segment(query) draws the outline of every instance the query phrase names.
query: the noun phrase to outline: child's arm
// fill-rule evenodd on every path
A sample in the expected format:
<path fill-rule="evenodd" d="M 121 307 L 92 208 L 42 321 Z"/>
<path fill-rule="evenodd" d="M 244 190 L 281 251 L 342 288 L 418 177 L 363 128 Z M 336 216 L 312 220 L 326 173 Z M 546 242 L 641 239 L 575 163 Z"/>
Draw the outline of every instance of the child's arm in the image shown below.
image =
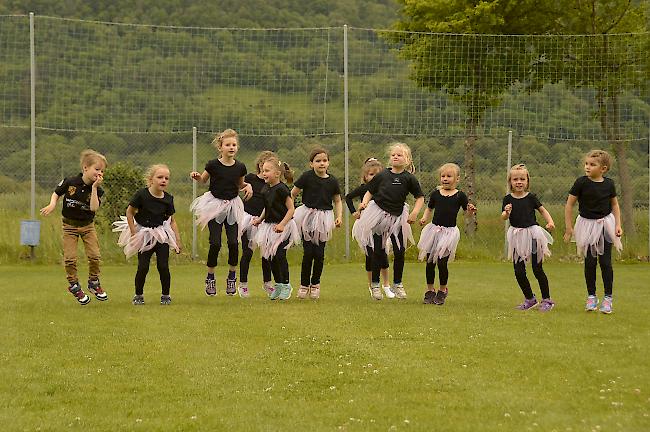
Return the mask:
<path fill-rule="evenodd" d="M 182 243 L 180 235 L 176 221 L 173 215 L 171 217 L 171 227 L 175 235 L 176 239 L 177 249 L 176 247 L 175 251 L 178 255 L 181 252 L 182 248 Z"/>
<path fill-rule="evenodd" d="M 292 218 L 294 214 L 295 210 L 293 199 L 290 195 L 286 199 L 285 204 L 288 210 L 281 222 L 276 225 L 275 230 L 277 232 L 283 232 L 286 225 Z"/>
<path fill-rule="evenodd" d="M 544 218 L 546 222 L 546 229 L 549 230 L 553 230 L 555 229 L 555 225 L 553 220 L 550 214 L 544 207 L 545 206 L 541 206 L 537 209 L 542 215 Z"/>
<path fill-rule="evenodd" d="M 100 203 L 98 195 L 98 186 L 102 183 L 103 179 L 103 174 L 99 173 L 95 181 L 93 182 L 90 200 L 90 210 L 95 213 L 99 209 Z"/>
<path fill-rule="evenodd" d="M 416 199 L 413 210 L 412 211 L 409 215 L 407 221 L 410 224 L 414 223 L 416 220 L 419 213 L 421 209 L 424 204 L 424 196 L 421 196 Z"/>
<path fill-rule="evenodd" d="M 254 217 L 251 223 L 255 226 L 258 226 L 265 218 L 265 210 L 264 208 L 260 216 L 256 217 Z"/>
<path fill-rule="evenodd" d="M 429 221 L 431 217 L 432 213 L 432 209 L 431 209 L 427 206 L 421 219 L 420 220 L 420 225 L 422 226 L 426 225 Z"/>
<path fill-rule="evenodd" d="M 208 172 L 207 171 L 203 171 L 203 173 L 200 173 L 195 171 L 190 173 L 190 177 L 195 181 L 196 181 L 201 184 L 205 183 L 209 180 L 210 176 Z"/>
<path fill-rule="evenodd" d="M 333 196 L 335 215 L 335 225 L 336 227 L 340 227 L 342 223 L 342 201 L 340 193 Z"/>
<path fill-rule="evenodd" d="M 577 200 L 576 196 L 569 194 L 565 208 L 565 228 L 564 241 L 568 243 L 571 239 L 573 232 L 573 208 Z"/>
<path fill-rule="evenodd" d="M 301 193 L 302 189 L 299 188 L 295 186 L 294 185 L 291 191 L 291 197 L 293 200 Z"/>
<path fill-rule="evenodd" d="M 615 218 L 615 235 L 619 237 L 621 237 L 623 233 L 621 222 L 620 205 L 619 207 L 618 201 L 616 197 L 612 197 L 611 200 L 612 212 Z"/>
<path fill-rule="evenodd" d="M 367 191 L 364 196 L 362 201 L 359 205 L 358 210 L 360 212 L 367 207 L 368 203 L 372 200 L 373 195 L 371 192 Z"/>
<path fill-rule="evenodd" d="M 512 210 L 512 204 L 510 203 L 506 205 L 505 205 L 504 209 L 501 215 L 501 219 L 504 220 L 508 219 Z"/>
<path fill-rule="evenodd" d="M 40 214 L 44 216 L 46 216 L 50 214 L 56 207 L 58 200 L 60 196 L 55 192 L 51 195 L 50 203 L 47 206 L 40 209 Z"/>
<path fill-rule="evenodd" d="M 126 212 L 127 222 L 129 226 L 130 232 L 132 236 L 136 234 L 136 231 L 134 217 L 137 212 L 137 208 L 134 207 L 130 205 L 127 208 Z"/>
<path fill-rule="evenodd" d="M 471 214 L 476 214 L 477 212 L 477 208 L 474 204 L 470 203 L 468 203 L 467 206 L 466 213 Z"/>
<path fill-rule="evenodd" d="M 244 200 L 249 200 L 252 196 L 253 194 L 252 185 L 246 182 L 245 181 L 244 175 L 239 178 L 239 185 L 238 183 L 239 189 L 240 191 L 244 192 Z"/>

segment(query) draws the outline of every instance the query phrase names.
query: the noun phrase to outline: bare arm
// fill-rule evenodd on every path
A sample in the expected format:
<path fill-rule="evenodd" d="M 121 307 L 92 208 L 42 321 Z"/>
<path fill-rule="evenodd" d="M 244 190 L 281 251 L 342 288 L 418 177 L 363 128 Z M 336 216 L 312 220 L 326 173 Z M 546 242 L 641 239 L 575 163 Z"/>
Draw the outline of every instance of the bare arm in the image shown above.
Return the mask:
<path fill-rule="evenodd" d="M 510 203 L 505 206 L 503 212 L 502 210 L 501 219 L 503 220 L 507 220 L 509 217 L 512 210 L 512 203 L 511 205 Z"/>
<path fill-rule="evenodd" d="M 284 228 L 288 222 L 292 219 L 293 215 L 294 215 L 295 209 L 292 197 L 288 196 L 285 201 L 285 204 L 287 208 L 287 212 L 282 220 L 276 225 L 275 230 L 276 232 L 280 232 L 284 231 Z"/>
<path fill-rule="evenodd" d="M 368 190 L 364 195 L 362 202 L 359 204 L 358 211 L 361 211 L 366 208 L 368 204 L 372 199 L 373 195 Z"/>
<path fill-rule="evenodd" d="M 432 215 L 433 211 L 427 206 L 421 219 L 420 220 L 420 225 L 422 226 L 426 225 L 429 221 Z"/>
<path fill-rule="evenodd" d="M 334 197 L 335 222 L 335 227 L 340 227 L 342 223 L 342 208 L 343 210 L 341 195 L 337 193 Z"/>
<path fill-rule="evenodd" d="M 127 221 L 132 236 L 136 234 L 136 231 L 134 217 L 137 212 L 137 208 L 133 207 L 130 204 L 127 208 L 126 213 Z"/>
<path fill-rule="evenodd" d="M 93 182 L 92 187 L 90 201 L 90 211 L 95 212 L 99 209 L 100 203 L 98 195 L 98 190 L 99 186 L 103 181 L 103 174 L 99 173 L 95 181 Z"/>
<path fill-rule="evenodd" d="M 546 222 L 546 228 L 547 230 L 551 230 L 555 229 L 555 225 L 553 220 L 549 212 L 546 210 L 544 206 L 541 206 L 537 209 L 544 218 Z"/>
<path fill-rule="evenodd" d="M 565 208 L 565 228 L 564 241 L 566 242 L 570 241 L 573 233 L 573 208 L 577 200 L 576 196 L 569 194 Z"/>
<path fill-rule="evenodd" d="M 210 176 L 208 172 L 207 171 L 203 171 L 203 173 L 195 172 L 195 171 L 190 173 L 190 177 L 195 181 L 196 181 L 200 184 L 204 184 L 209 180 Z"/>
<path fill-rule="evenodd" d="M 58 203 L 59 195 L 54 192 L 51 196 L 50 202 L 47 206 L 40 209 L 40 214 L 44 216 L 46 216 L 50 214 L 56 207 L 57 203 Z"/>
<path fill-rule="evenodd" d="M 244 176 L 239 177 L 239 185 L 238 183 L 239 190 L 244 192 L 244 200 L 248 200 L 252 197 L 253 193 L 252 186 L 244 180 Z"/>
<path fill-rule="evenodd" d="M 412 224 L 411 223 L 415 222 L 420 211 L 424 204 L 424 196 L 421 196 L 417 198 L 415 202 L 414 207 L 408 218 L 408 223 Z"/>
<path fill-rule="evenodd" d="M 623 232 L 621 222 L 620 205 L 619 207 L 618 201 L 616 197 L 612 197 L 611 200 L 612 212 L 615 218 L 615 233 L 618 237 L 622 236 Z"/>
<path fill-rule="evenodd" d="M 254 218 L 253 217 L 252 223 L 254 226 L 258 226 L 265 218 L 265 210 L 264 208 L 261 214 L 261 215 Z"/>
<path fill-rule="evenodd" d="M 291 191 L 291 197 L 293 200 L 301 193 L 302 189 L 298 188 L 299 187 L 294 186 Z"/>

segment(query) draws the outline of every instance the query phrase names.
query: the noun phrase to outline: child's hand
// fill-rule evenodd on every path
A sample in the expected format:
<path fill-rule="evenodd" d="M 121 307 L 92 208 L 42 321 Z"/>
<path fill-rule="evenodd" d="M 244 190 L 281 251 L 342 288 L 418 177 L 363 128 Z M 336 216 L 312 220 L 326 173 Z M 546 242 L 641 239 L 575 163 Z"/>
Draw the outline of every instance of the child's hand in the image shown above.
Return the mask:
<path fill-rule="evenodd" d="M 274 231 L 278 233 L 280 233 L 284 231 L 284 225 L 280 223 L 279 223 L 274 227 Z"/>
<path fill-rule="evenodd" d="M 103 173 L 98 173 L 96 178 L 92 185 L 93 188 L 97 188 L 103 181 Z"/>
<path fill-rule="evenodd" d="M 424 218 L 421 218 L 419 222 L 420 226 L 423 226 L 427 224 L 427 222 L 426 218 L 422 217 Z"/>
<path fill-rule="evenodd" d="M 342 223 L 342 222 L 341 218 L 338 218 L 338 216 L 335 220 L 335 227 L 340 227 Z"/>
<path fill-rule="evenodd" d="M 131 237 L 135 236 L 137 232 L 135 229 L 130 229 L 130 231 Z"/>
<path fill-rule="evenodd" d="M 555 226 L 553 222 L 550 222 L 546 224 L 546 229 L 550 231 L 554 230 L 555 228 Z"/>
<path fill-rule="evenodd" d="M 251 222 L 253 226 L 257 226 L 261 223 L 261 219 L 258 217 L 254 217 Z"/>
<path fill-rule="evenodd" d="M 621 237 L 623 233 L 622 227 L 619 225 L 620 226 L 616 226 L 615 230 L 615 234 L 617 237 Z"/>
<path fill-rule="evenodd" d="M 407 223 L 412 224 L 416 221 L 417 217 L 417 214 L 410 213 L 407 219 Z"/>
<path fill-rule="evenodd" d="M 42 216 L 46 216 L 50 214 L 56 207 L 56 204 L 53 205 L 51 204 L 45 207 L 40 209 L 40 213 Z"/>
<path fill-rule="evenodd" d="M 358 219 L 360 219 L 360 211 L 354 211 L 356 212 L 352 213 L 353 218 Z"/>
<path fill-rule="evenodd" d="M 246 201 L 250 199 L 252 197 L 253 193 L 252 186 L 249 184 L 248 184 L 243 188 L 241 190 L 244 194 L 244 200 Z"/>
<path fill-rule="evenodd" d="M 512 204 L 507 204 L 504 208 L 504 212 L 509 216 L 512 210 Z"/>
<path fill-rule="evenodd" d="M 474 204 L 470 203 L 468 203 L 467 207 L 467 211 L 471 214 L 476 214 L 477 212 L 477 208 Z M 511 205 L 510 203 L 509 205 Z"/>
<path fill-rule="evenodd" d="M 358 207 L 358 211 L 359 213 L 364 210 L 364 209 L 368 207 L 366 206 L 369 204 L 364 204 L 363 202 L 361 203 L 360 203 Z"/>
<path fill-rule="evenodd" d="M 567 243 L 571 240 L 573 233 L 573 228 L 571 227 L 567 227 L 565 230 L 565 232 L 563 238 L 566 243 Z"/>
<path fill-rule="evenodd" d="M 180 254 L 182 250 L 182 244 L 178 243 L 177 242 L 177 247 L 174 249 L 176 253 L 176 254 Z"/>
<path fill-rule="evenodd" d="M 196 171 L 192 172 L 191 171 L 190 176 L 191 178 L 196 181 L 200 180 L 201 176 L 202 175 L 198 172 L 194 172 Z"/>

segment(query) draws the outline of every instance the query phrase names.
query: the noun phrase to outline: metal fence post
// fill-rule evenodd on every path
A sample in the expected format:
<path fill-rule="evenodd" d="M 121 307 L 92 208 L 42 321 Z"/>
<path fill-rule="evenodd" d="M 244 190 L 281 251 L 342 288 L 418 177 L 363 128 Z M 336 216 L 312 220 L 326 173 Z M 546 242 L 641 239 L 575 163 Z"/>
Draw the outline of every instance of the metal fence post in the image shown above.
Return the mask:
<path fill-rule="evenodd" d="M 508 195 L 510 186 L 507 180 L 510 169 L 512 165 L 512 145 L 513 131 L 509 129 L 508 134 L 507 161 L 506 174 L 506 181 L 505 194 Z M 507 258 L 508 254 L 508 250 L 507 233 L 509 226 L 509 221 L 507 218 L 504 222 L 504 257 Z"/>
<path fill-rule="evenodd" d="M 192 213 L 191 215 L 192 221 L 192 253 L 191 259 L 193 260 L 198 257 L 197 232 L 197 227 L 195 219 Z M 192 171 L 197 171 L 197 127 L 192 127 Z M 192 179 L 192 201 L 196 198 L 197 192 L 197 182 Z"/>
<path fill-rule="evenodd" d="M 344 151 L 345 165 L 345 185 L 344 189 L 346 196 L 349 191 L 349 112 L 348 89 L 348 26 L 345 24 L 343 28 L 344 32 L 343 48 L 344 52 L 344 60 L 343 64 L 344 70 L 344 137 L 345 147 Z M 345 255 L 347 260 L 350 261 L 350 227 L 349 212 L 344 211 L 345 223 L 344 222 L 345 232 Z M 346 206 L 343 202 L 342 206 Z"/>
<path fill-rule="evenodd" d="M 34 12 L 29 12 L 30 50 L 30 104 L 31 108 L 30 117 L 30 132 L 31 136 L 30 141 L 30 167 L 31 171 L 30 200 L 30 219 L 35 221 L 36 213 L 36 199 L 35 195 L 36 187 L 35 156 L 36 148 L 35 119 L 35 81 L 36 77 L 35 64 L 34 24 Z M 35 246 L 30 244 L 30 257 L 33 261 L 35 257 Z"/>

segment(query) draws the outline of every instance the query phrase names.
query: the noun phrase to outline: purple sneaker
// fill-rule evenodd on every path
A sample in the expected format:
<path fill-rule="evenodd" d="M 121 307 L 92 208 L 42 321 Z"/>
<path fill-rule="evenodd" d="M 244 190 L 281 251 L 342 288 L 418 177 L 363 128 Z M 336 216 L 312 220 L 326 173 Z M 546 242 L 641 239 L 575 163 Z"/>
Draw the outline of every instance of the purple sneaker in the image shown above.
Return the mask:
<path fill-rule="evenodd" d="M 547 312 L 551 310 L 554 307 L 555 303 L 549 298 L 547 299 L 542 299 L 542 300 L 539 307 L 539 311 L 542 312 Z"/>
<path fill-rule="evenodd" d="M 537 299 L 534 297 L 530 299 L 525 299 L 523 303 L 517 306 L 516 309 L 521 310 L 527 310 L 535 307 L 539 304 L 538 303 Z"/>
<path fill-rule="evenodd" d="M 215 279 L 213 278 L 206 278 L 205 283 L 205 291 L 206 295 L 211 296 L 216 296 L 217 294 Z"/>
<path fill-rule="evenodd" d="M 228 278 L 226 280 L 226 294 L 230 296 L 234 296 L 235 295 L 237 291 L 236 287 L 237 283 L 237 279 L 235 278 L 232 279 Z"/>

